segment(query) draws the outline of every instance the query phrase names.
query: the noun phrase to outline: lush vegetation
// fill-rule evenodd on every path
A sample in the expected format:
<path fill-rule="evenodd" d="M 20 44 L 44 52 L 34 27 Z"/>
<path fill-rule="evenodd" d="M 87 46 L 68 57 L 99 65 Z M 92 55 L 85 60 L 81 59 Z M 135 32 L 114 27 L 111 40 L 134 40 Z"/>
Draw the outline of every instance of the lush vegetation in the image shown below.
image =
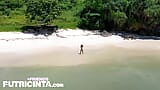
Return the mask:
<path fill-rule="evenodd" d="M 60 7 L 58 5 L 58 1 L 54 0 L 37 0 L 39 1 L 35 0 L 29 0 L 26 5 L 27 6 L 26 13 L 25 13 L 27 17 L 29 20 L 29 22 L 33 22 L 34 21 L 35 23 L 42 24 L 50 24 L 56 17 L 57 16 L 59 15 Z"/>
<path fill-rule="evenodd" d="M 61 28 L 77 28 L 79 22 L 79 18 L 77 15 L 77 14 L 80 10 L 82 6 L 81 3 L 82 3 L 81 0 L 0 0 L 0 31 L 19 31 L 22 26 L 29 25 L 38 25 L 45 24 L 58 25 L 60 29 Z M 11 27 L 12 25 L 12 29 Z"/>
<path fill-rule="evenodd" d="M 96 30 L 121 31 L 128 31 L 128 32 L 144 34 L 151 35 L 160 35 L 160 1 L 158 0 L 0 0 L 0 30 L 9 31 L 10 31 L 12 25 L 13 30 L 19 30 L 20 27 L 26 25 L 33 25 L 46 24 L 57 25 L 61 28 L 77 28 L 77 27 L 85 29 Z"/>
<path fill-rule="evenodd" d="M 85 3 L 85 8 L 82 10 L 80 15 L 81 19 L 80 27 L 84 28 L 93 29 L 112 30 L 117 30 L 133 32 L 137 33 L 150 35 L 153 34 L 158 34 L 160 27 L 160 1 L 158 0 L 86 0 Z"/>

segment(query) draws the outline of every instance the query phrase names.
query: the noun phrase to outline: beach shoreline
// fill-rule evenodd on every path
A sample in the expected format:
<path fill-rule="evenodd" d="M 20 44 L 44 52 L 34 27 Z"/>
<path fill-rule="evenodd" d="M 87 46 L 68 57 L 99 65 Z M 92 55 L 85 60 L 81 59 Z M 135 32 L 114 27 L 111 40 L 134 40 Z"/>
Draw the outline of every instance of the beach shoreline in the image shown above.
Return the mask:
<path fill-rule="evenodd" d="M 119 52 L 125 50 L 130 50 L 130 52 L 134 52 L 134 51 L 138 50 L 138 52 L 148 52 L 146 53 L 153 52 L 159 52 L 160 50 L 160 41 L 158 40 L 142 40 L 138 39 L 132 40 L 125 40 L 121 37 L 117 35 L 113 35 L 106 37 L 100 36 L 102 35 L 97 35 L 93 32 L 89 31 L 77 30 L 62 30 L 57 33 L 54 33 L 50 36 L 46 37 L 42 35 L 36 36 L 35 36 L 31 34 L 25 34 L 18 32 L 1 32 L 0 35 L 0 55 L 0 63 L 1 61 L 0 67 L 14 67 L 35 66 L 73 66 L 85 64 L 89 64 L 95 62 L 97 62 L 92 59 L 97 58 L 102 56 L 109 55 L 113 55 L 113 58 L 117 51 L 117 55 L 122 52 Z M 81 44 L 85 45 L 84 46 L 84 50 L 85 54 L 83 55 L 78 55 L 80 47 Z M 103 57 L 107 60 L 109 58 Z"/>

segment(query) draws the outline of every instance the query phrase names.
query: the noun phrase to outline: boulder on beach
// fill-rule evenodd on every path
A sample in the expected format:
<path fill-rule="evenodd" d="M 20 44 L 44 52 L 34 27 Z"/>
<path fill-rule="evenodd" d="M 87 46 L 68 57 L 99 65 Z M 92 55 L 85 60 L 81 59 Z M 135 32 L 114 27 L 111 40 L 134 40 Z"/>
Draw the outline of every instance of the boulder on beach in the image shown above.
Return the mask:
<path fill-rule="evenodd" d="M 50 26 L 42 25 L 40 26 L 25 26 L 21 28 L 23 33 L 30 33 L 36 35 L 40 35 L 38 34 L 45 35 L 50 35 L 58 30 L 58 26 L 57 25 L 55 26 Z"/>

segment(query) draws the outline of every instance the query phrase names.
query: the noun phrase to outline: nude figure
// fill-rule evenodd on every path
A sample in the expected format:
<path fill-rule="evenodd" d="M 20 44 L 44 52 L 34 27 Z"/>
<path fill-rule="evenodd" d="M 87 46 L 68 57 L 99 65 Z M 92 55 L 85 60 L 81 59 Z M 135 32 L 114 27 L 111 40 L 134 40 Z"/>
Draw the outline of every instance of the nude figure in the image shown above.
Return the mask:
<path fill-rule="evenodd" d="M 82 54 L 84 54 L 83 46 L 84 47 L 81 43 L 80 48 L 80 54 L 79 52 L 80 56 Z"/>

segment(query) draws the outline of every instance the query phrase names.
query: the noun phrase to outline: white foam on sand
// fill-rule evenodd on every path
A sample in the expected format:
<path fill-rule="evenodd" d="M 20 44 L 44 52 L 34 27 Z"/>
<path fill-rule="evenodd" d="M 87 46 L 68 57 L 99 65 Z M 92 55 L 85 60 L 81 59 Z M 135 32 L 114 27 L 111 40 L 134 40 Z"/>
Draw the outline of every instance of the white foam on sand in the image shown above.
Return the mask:
<path fill-rule="evenodd" d="M 26 34 L 18 32 L 1 32 L 0 35 L 0 48 L 1 46 L 0 52 L 18 51 L 30 50 L 37 49 L 41 49 L 56 46 L 72 47 L 76 47 L 80 45 L 81 44 L 83 44 L 87 46 L 90 45 L 98 45 L 106 43 L 118 42 L 123 40 L 124 39 L 118 36 L 114 36 L 114 35 L 109 37 L 105 37 L 98 35 L 94 35 L 96 34 L 90 31 L 76 30 L 59 30 L 59 33 L 55 33 L 48 37 L 42 36 L 44 35 L 35 36 L 31 34 Z"/>

